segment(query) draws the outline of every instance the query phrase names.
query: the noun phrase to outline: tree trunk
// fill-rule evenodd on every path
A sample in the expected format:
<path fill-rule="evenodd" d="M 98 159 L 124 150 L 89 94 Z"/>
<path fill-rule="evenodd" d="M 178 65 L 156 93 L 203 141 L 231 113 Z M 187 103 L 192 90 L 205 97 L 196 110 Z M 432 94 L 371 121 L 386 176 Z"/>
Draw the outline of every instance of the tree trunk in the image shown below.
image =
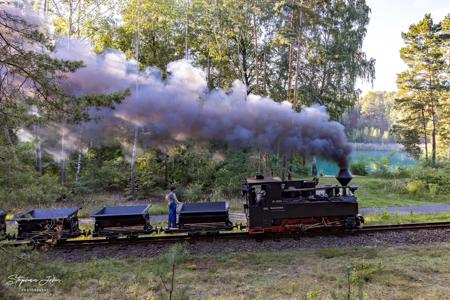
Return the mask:
<path fill-rule="evenodd" d="M 189 59 L 188 44 L 188 38 L 189 22 L 189 18 L 188 14 L 189 8 L 189 0 L 187 0 L 186 3 L 186 20 L 185 37 L 185 59 Z"/>
<path fill-rule="evenodd" d="M 140 13 L 139 15 L 140 9 L 140 0 L 138 0 L 137 3 L 137 10 L 136 27 L 135 46 L 135 58 L 138 65 L 139 68 L 139 57 L 140 39 Z"/>
<path fill-rule="evenodd" d="M 298 38 L 297 43 L 297 47 L 296 74 L 295 80 L 294 91 L 293 107 L 294 111 L 298 111 L 298 88 L 299 78 L 300 60 L 300 38 Z"/>
<path fill-rule="evenodd" d="M 208 47 L 207 62 L 207 83 L 209 88 L 212 89 L 213 87 L 211 80 L 211 61 L 209 45 L 208 43 Z"/>
<path fill-rule="evenodd" d="M 36 169 L 41 177 L 43 175 L 42 164 L 42 159 L 41 142 L 39 134 L 39 127 L 36 126 L 35 129 L 36 140 L 35 147 L 35 157 Z"/>
<path fill-rule="evenodd" d="M 256 15 L 254 12 L 253 17 L 253 26 L 254 44 L 254 51 L 255 69 L 256 84 L 256 88 L 255 90 L 256 94 L 259 94 L 259 78 L 258 59 L 258 48 L 257 39 L 256 20 Z"/>
<path fill-rule="evenodd" d="M 434 166 L 436 163 L 436 153 L 437 149 L 436 136 L 436 127 L 437 123 L 435 111 L 434 104 L 432 104 L 432 162 Z"/>
<path fill-rule="evenodd" d="M 249 89 L 250 83 L 250 78 L 248 73 L 247 54 L 247 50 L 245 40 L 246 39 L 239 34 L 238 41 L 238 45 L 240 45 L 240 47 L 238 47 L 238 56 L 240 52 L 241 54 L 242 52 L 242 65 L 243 79 L 247 89 L 247 96 L 250 92 L 250 87 Z"/>
<path fill-rule="evenodd" d="M 262 152 L 258 151 L 258 166 L 257 173 L 260 174 L 261 174 L 261 166 L 262 158 L 261 153 Z"/>
<path fill-rule="evenodd" d="M 437 120 L 434 95 L 433 96 L 432 76 L 430 76 L 429 79 L 429 88 L 431 104 L 432 127 L 432 163 L 434 167 L 436 163 L 436 126 Z"/>
<path fill-rule="evenodd" d="M 285 180 L 287 164 L 287 159 L 286 155 L 282 155 L 282 161 L 281 174 L 281 178 L 283 182 Z"/>
<path fill-rule="evenodd" d="M 68 37 L 70 41 L 72 34 L 73 16 L 73 0 L 69 0 L 69 8 L 68 25 L 69 25 L 68 32 Z"/>
<path fill-rule="evenodd" d="M 267 71 L 267 66 L 266 55 L 266 51 L 264 48 L 264 60 L 263 64 L 264 76 L 264 91 L 265 95 L 269 95 L 268 87 L 267 82 L 268 84 Z"/>
<path fill-rule="evenodd" d="M 168 160 L 169 156 L 165 153 L 163 154 L 165 155 L 164 162 L 164 186 L 167 190 L 168 186 Z"/>
<path fill-rule="evenodd" d="M 76 184 L 79 180 L 81 169 L 81 163 L 82 155 L 81 148 L 78 153 L 77 166 L 75 180 Z"/>
<path fill-rule="evenodd" d="M 65 131 L 62 132 L 61 141 L 61 152 L 60 171 L 60 175 L 61 185 L 64 186 L 66 185 L 66 162 L 65 143 Z"/>
<path fill-rule="evenodd" d="M 81 27 L 80 22 L 81 14 L 81 10 L 82 0 L 78 0 L 77 7 L 77 37 L 80 38 L 81 36 Z"/>
<path fill-rule="evenodd" d="M 130 188 L 130 193 L 133 199 L 137 198 L 136 197 L 135 188 L 135 171 L 136 157 L 136 153 L 138 134 L 138 130 L 136 126 L 134 134 L 134 139 L 132 151 L 131 165 L 131 169 Z"/>
<path fill-rule="evenodd" d="M 4 127 L 4 132 L 6 140 L 11 147 L 11 150 L 15 161 L 17 161 L 17 156 L 16 152 L 14 148 L 14 144 L 11 138 L 11 136 L 8 128 L 6 127 Z"/>
<path fill-rule="evenodd" d="M 291 93 L 292 73 L 293 52 L 293 46 L 292 42 L 290 42 L 289 47 L 289 57 L 288 74 L 287 93 L 287 99 L 289 103 L 292 100 L 290 99 Z M 294 9 L 292 9 L 291 14 L 290 24 L 291 26 L 291 30 L 293 30 L 294 26 Z"/>
<path fill-rule="evenodd" d="M 426 161 L 428 161 L 428 144 L 427 131 L 427 127 L 424 109 L 423 107 L 421 110 L 422 123 L 423 125 L 424 135 L 425 151 Z"/>

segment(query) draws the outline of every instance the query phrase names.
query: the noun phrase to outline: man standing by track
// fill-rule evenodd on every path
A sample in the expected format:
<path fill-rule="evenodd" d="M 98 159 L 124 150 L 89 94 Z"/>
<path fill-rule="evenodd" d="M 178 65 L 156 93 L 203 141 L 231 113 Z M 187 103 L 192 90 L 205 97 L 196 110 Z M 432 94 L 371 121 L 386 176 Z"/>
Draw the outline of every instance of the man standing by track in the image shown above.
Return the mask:
<path fill-rule="evenodd" d="M 178 200 L 175 193 L 176 189 L 175 187 L 171 187 L 170 191 L 165 197 L 169 207 L 169 227 L 172 228 L 176 228 L 176 219 L 177 205 L 182 204 Z"/>

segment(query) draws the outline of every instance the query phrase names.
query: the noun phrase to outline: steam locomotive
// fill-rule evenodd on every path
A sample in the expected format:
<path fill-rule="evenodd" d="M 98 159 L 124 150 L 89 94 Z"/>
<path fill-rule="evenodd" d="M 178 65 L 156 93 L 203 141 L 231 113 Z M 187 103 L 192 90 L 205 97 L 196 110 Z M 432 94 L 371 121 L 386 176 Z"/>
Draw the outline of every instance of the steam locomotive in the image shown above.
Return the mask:
<path fill-rule="evenodd" d="M 364 220 L 358 213 L 358 205 L 355 193 L 357 186 L 347 186 L 353 177 L 347 169 L 341 169 L 336 178 L 341 185 L 327 185 L 319 187 L 317 178 L 310 180 L 293 180 L 283 181 L 278 177 L 269 177 L 257 176 L 253 178 L 248 178 L 244 184 L 242 190 L 246 200 L 244 207 L 247 219 L 248 232 L 252 234 L 271 233 L 288 233 L 327 228 L 357 229 Z"/>
<path fill-rule="evenodd" d="M 186 233 L 190 234 L 215 233 L 232 230 L 236 228 L 247 228 L 250 235 L 275 234 L 292 234 L 321 229 L 332 230 L 350 230 L 357 229 L 364 220 L 358 213 L 358 205 L 355 193 L 357 186 L 349 186 L 352 176 L 348 170 L 341 169 L 336 177 L 340 185 L 330 185 L 318 186 L 318 179 L 308 180 L 290 180 L 284 181 L 278 177 L 265 177 L 261 175 L 246 179 L 242 186 L 242 192 L 244 200 L 244 209 L 247 221 L 247 225 L 236 225 L 231 222 L 229 216 L 229 208 L 226 202 L 184 203 L 178 215 L 177 228 L 168 228 L 162 229 L 167 233 Z M 82 235 L 89 235 L 113 239 L 123 236 L 131 238 L 162 231 L 150 224 L 150 217 L 151 205 L 142 206 L 125 206 L 103 207 L 99 209 L 90 216 L 96 221 L 92 232 L 80 231 L 77 213 L 80 208 L 36 209 L 17 214 L 14 219 L 18 225 L 17 236 L 12 237 L 6 233 L 6 215 L 5 211 L 0 211 L 0 239 L 7 237 L 17 239 L 38 241 L 53 240 L 61 241 Z"/>

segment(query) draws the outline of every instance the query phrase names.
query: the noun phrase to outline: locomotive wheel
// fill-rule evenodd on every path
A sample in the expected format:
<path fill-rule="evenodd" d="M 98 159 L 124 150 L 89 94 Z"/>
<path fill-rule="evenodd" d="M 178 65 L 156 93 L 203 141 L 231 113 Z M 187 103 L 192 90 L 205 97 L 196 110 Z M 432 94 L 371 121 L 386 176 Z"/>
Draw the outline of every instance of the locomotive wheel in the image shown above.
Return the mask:
<path fill-rule="evenodd" d="M 118 239 L 118 235 L 107 235 L 106 238 L 108 241 L 113 241 Z"/>
<path fill-rule="evenodd" d="M 207 230 L 206 235 L 219 235 L 219 231 L 208 231 Z"/>
<path fill-rule="evenodd" d="M 144 227 L 144 231 L 147 232 L 151 232 L 153 229 L 152 225 L 149 224 L 145 224 Z"/>
<path fill-rule="evenodd" d="M 299 241 L 301 237 L 301 234 L 296 232 L 292 234 L 293 239 L 297 241 Z"/>

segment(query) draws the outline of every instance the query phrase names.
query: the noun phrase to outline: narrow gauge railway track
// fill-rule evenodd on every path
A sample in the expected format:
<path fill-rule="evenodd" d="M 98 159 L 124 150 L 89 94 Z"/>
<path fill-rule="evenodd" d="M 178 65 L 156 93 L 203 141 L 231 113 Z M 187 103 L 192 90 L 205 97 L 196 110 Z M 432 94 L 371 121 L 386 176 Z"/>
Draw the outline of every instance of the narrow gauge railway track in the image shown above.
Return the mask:
<path fill-rule="evenodd" d="M 443 229 L 447 228 L 450 229 L 450 222 L 431 222 L 427 223 L 420 223 L 398 224 L 376 225 L 366 226 L 362 227 L 359 231 L 366 232 L 374 232 L 391 231 L 412 230 L 435 229 Z"/>
<path fill-rule="evenodd" d="M 311 231 L 295 235 L 271 235 L 267 234 L 263 235 L 249 235 L 246 231 L 215 234 L 189 235 L 182 235 L 178 234 L 170 235 L 155 235 L 143 236 L 135 238 L 130 238 L 122 237 L 115 239 L 98 238 L 82 239 L 69 239 L 63 242 L 58 243 L 53 247 L 62 248 L 71 248 L 116 245 L 121 244 L 129 245 L 147 243 L 159 244 L 172 243 L 203 241 L 231 240 L 238 239 L 253 239 L 258 240 L 269 239 L 292 238 L 292 237 L 299 238 L 303 235 L 307 236 L 328 235 L 342 235 L 363 234 L 379 232 L 398 231 L 429 230 L 442 229 L 446 229 L 450 230 L 450 222 L 432 222 L 430 223 L 418 223 L 400 224 L 378 225 L 364 226 L 357 230 L 348 232 L 338 231 L 326 231 L 328 232 L 319 231 L 315 232 Z M 30 241 L 18 241 L 2 243 L 4 245 L 17 246 L 34 244 Z M 47 243 L 42 243 L 39 245 L 44 245 Z"/>

